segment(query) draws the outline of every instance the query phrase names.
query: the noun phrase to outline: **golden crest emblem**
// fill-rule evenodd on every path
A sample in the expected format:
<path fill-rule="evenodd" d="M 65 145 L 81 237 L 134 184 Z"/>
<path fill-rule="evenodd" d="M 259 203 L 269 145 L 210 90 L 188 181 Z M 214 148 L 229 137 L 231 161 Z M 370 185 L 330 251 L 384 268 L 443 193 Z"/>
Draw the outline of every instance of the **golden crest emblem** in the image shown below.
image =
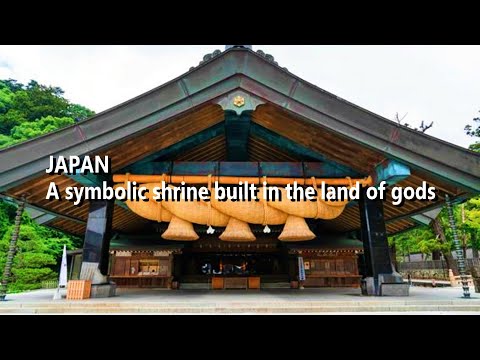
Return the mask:
<path fill-rule="evenodd" d="M 241 96 L 236 96 L 233 101 L 233 104 L 237 107 L 241 107 L 245 105 L 245 98 Z"/>

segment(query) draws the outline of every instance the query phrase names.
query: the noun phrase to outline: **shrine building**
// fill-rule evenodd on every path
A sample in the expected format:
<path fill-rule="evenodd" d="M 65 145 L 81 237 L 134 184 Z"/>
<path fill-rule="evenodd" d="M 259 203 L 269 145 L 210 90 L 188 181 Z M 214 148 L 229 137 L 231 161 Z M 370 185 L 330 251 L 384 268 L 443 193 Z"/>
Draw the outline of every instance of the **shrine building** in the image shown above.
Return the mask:
<path fill-rule="evenodd" d="M 85 239 L 83 249 L 71 254 L 70 279 L 91 280 L 96 287 L 130 287 L 184 289 L 262 289 L 311 287 L 356 287 L 371 295 L 382 295 L 403 287 L 403 280 L 393 267 L 387 237 L 432 222 L 447 201 L 462 202 L 480 192 L 480 155 L 386 119 L 334 95 L 294 75 L 275 61 L 274 57 L 247 45 L 228 45 L 224 51 L 216 50 L 183 75 L 150 91 L 71 126 L 0 151 L 0 194 L 3 199 L 24 205 L 35 222 Z M 360 200 L 356 201 L 267 202 L 263 199 L 257 202 L 208 201 L 180 202 L 86 200 L 77 207 L 70 201 L 45 200 L 49 184 L 54 181 L 64 197 L 66 187 L 101 186 L 104 181 L 118 188 L 133 180 L 150 188 L 163 181 L 176 187 L 183 181 L 189 185 L 212 187 L 215 181 L 231 187 L 240 181 L 281 186 L 297 181 L 300 185 L 319 187 L 321 183 L 349 186 L 355 181 L 362 183 Z M 50 156 L 109 157 L 112 171 L 107 175 L 81 174 L 46 174 Z M 425 182 L 436 189 L 437 200 L 409 200 L 398 206 L 393 206 L 391 195 L 385 201 L 368 199 L 364 193 L 369 186 L 378 186 L 383 180 L 390 186 L 421 187 Z"/>

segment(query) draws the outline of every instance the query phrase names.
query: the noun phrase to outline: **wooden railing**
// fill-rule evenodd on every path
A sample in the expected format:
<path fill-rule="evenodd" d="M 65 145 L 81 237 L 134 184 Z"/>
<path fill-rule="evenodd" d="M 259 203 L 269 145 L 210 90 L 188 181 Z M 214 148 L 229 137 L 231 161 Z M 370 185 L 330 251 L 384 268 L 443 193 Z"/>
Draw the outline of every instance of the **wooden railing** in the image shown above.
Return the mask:
<path fill-rule="evenodd" d="M 49 280 L 47 281 L 42 281 L 41 284 L 42 289 L 54 289 L 58 287 L 58 280 Z"/>

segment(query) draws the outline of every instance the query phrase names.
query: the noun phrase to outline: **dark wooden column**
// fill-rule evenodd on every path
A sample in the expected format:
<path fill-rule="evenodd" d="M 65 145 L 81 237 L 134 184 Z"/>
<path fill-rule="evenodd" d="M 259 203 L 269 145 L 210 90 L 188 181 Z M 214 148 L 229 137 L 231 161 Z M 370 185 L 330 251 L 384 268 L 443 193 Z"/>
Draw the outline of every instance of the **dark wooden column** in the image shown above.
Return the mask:
<path fill-rule="evenodd" d="M 383 209 L 383 204 L 382 200 L 371 200 L 366 197 L 365 193 L 366 189 L 362 189 L 359 203 L 359 207 L 361 224 L 361 239 L 363 243 L 365 264 L 365 272 L 367 288 L 364 292 L 369 295 L 380 295 L 380 283 L 402 283 L 401 276 L 394 271 L 390 255 Z"/>
<path fill-rule="evenodd" d="M 250 130 L 251 118 L 251 111 L 244 111 L 241 115 L 237 115 L 234 111 L 225 111 L 225 131 L 227 146 L 227 161 L 248 161 L 248 142 Z"/>
<path fill-rule="evenodd" d="M 114 203 L 114 201 L 98 200 L 95 201 L 91 200 L 84 243 L 81 275 L 81 279 L 86 280 L 91 280 L 95 284 L 106 280 L 106 275 L 108 275 L 108 265 L 110 240 L 112 235 L 111 231 Z"/>

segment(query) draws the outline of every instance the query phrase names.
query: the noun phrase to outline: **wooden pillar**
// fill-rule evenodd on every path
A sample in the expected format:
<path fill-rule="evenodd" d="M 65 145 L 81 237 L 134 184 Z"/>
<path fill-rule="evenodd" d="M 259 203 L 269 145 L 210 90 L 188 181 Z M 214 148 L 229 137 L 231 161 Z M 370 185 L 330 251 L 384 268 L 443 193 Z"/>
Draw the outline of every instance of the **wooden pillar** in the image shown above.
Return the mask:
<path fill-rule="evenodd" d="M 101 200 L 91 200 L 84 243 L 82 265 L 80 277 L 81 280 L 91 280 L 93 284 L 102 284 L 107 282 L 109 254 L 109 248 L 111 236 L 111 231 L 114 203 L 113 201 Z"/>
<path fill-rule="evenodd" d="M 180 254 L 174 254 L 173 257 L 173 272 L 172 274 L 175 281 L 179 282 L 182 275 L 183 254 L 179 253 Z"/>
<path fill-rule="evenodd" d="M 364 285 L 362 289 L 363 293 L 367 295 L 381 295 L 381 284 L 384 283 L 392 284 L 397 283 L 402 284 L 403 280 L 399 274 L 395 272 L 391 259 L 388 243 L 382 200 L 370 200 L 365 196 L 366 189 L 362 189 L 359 203 L 359 207 L 361 224 L 361 239 L 363 243 L 365 264 L 365 274 Z"/>

